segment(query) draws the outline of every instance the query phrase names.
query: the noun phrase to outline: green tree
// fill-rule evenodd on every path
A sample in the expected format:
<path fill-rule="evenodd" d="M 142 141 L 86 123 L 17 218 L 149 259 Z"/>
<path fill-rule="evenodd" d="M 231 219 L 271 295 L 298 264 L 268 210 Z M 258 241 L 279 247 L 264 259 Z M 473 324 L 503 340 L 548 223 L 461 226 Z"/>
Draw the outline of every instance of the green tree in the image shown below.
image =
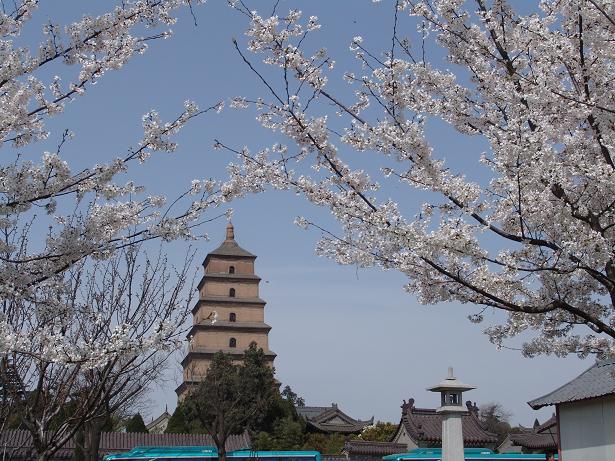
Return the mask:
<path fill-rule="evenodd" d="M 275 423 L 274 434 L 275 449 L 280 450 L 300 450 L 303 446 L 305 435 L 305 424 L 301 421 L 291 416 L 286 416 Z"/>
<path fill-rule="evenodd" d="M 281 396 L 286 400 L 292 403 L 293 407 L 305 407 L 305 400 L 301 397 L 296 394 L 289 385 L 286 385 L 281 392 Z"/>
<path fill-rule="evenodd" d="M 305 450 L 315 450 L 326 455 L 339 455 L 343 449 L 346 438 L 340 434 L 335 434 L 311 433 L 307 435 L 306 440 L 302 448 Z"/>
<path fill-rule="evenodd" d="M 140 413 L 136 413 L 135 415 L 128 420 L 125 427 L 127 432 L 136 433 L 147 433 L 148 431 L 146 427 L 143 419 Z"/>
<path fill-rule="evenodd" d="M 238 365 L 234 364 L 230 355 L 219 352 L 215 354 L 205 379 L 193 390 L 183 404 L 183 409 L 186 420 L 196 420 L 212 437 L 218 450 L 219 461 L 226 461 L 226 440 L 230 435 L 240 433 L 246 430 L 254 430 L 263 420 L 279 392 L 274 377 L 274 370 L 268 366 L 263 350 L 252 343 L 245 352 L 242 363 Z"/>
<path fill-rule="evenodd" d="M 188 423 L 187 423 L 183 407 L 183 406 L 180 402 L 176 408 L 171 417 L 165 430 L 165 433 L 190 433 L 191 431 Z"/>
<path fill-rule="evenodd" d="M 305 438 L 305 425 L 303 421 L 290 415 L 279 419 L 275 422 L 273 430 L 271 433 L 263 431 L 259 432 L 254 439 L 253 445 L 255 450 L 300 450 L 303 446 Z"/>

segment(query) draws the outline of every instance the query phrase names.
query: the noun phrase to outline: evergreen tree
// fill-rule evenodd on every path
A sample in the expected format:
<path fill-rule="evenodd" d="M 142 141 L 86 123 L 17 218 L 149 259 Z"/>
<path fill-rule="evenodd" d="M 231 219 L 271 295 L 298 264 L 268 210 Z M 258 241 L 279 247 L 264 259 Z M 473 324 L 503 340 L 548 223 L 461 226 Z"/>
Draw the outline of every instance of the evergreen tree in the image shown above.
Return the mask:
<path fill-rule="evenodd" d="M 171 417 L 165 430 L 165 433 L 187 433 L 191 432 L 191 431 L 185 417 L 185 414 L 181 402 L 176 408 Z"/>
<path fill-rule="evenodd" d="M 142 417 L 140 413 L 136 413 L 132 418 L 130 418 L 127 422 L 125 427 L 127 432 L 136 433 L 147 433 L 148 431 L 146 427 Z"/>
<path fill-rule="evenodd" d="M 233 364 L 231 356 L 220 352 L 216 353 L 205 378 L 184 402 L 183 409 L 186 420 L 196 420 L 213 438 L 217 448 L 219 461 L 226 461 L 226 441 L 230 435 L 257 428 L 267 414 L 278 392 L 273 369 L 268 366 L 263 350 L 252 343 L 245 352 L 241 365 Z"/>

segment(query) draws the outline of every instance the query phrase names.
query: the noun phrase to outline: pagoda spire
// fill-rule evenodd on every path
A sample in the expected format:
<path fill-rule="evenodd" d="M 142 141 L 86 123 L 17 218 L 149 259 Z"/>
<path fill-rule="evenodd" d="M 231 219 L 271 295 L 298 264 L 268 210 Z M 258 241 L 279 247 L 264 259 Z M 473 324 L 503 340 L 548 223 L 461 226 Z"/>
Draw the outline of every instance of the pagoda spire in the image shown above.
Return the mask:
<path fill-rule="evenodd" d="M 231 221 L 230 223 L 230 220 L 226 227 L 226 241 L 233 241 L 234 239 L 234 227 Z"/>

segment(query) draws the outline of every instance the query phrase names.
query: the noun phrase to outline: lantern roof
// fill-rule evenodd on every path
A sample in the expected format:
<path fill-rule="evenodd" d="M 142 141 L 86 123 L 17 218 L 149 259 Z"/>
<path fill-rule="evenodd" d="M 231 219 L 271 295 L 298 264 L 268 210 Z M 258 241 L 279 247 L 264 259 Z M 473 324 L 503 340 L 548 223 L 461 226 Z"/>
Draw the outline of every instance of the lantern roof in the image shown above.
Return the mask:
<path fill-rule="evenodd" d="M 475 386 L 469 385 L 464 383 L 460 381 L 454 376 L 452 367 L 448 367 L 448 376 L 438 384 L 434 386 L 427 388 L 428 391 L 434 392 L 457 391 L 468 391 L 476 388 Z"/>

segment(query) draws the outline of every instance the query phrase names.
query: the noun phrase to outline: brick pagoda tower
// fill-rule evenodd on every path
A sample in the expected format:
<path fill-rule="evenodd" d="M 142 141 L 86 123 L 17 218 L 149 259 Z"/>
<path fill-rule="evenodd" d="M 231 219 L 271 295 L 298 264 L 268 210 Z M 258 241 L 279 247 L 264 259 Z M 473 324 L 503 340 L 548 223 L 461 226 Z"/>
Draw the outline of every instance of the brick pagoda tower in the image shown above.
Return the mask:
<path fill-rule="evenodd" d="M 181 401 L 190 386 L 202 381 L 206 374 L 214 354 L 219 351 L 227 352 L 239 360 L 252 341 L 264 350 L 267 358 L 272 365 L 276 354 L 269 350 L 268 335 L 271 327 L 264 322 L 264 309 L 266 302 L 259 297 L 259 284 L 261 279 L 254 272 L 254 263 L 256 256 L 240 247 L 235 240 L 233 224 L 229 223 L 226 228 L 226 238 L 220 246 L 208 254 L 203 262 L 204 275 L 198 286 L 199 300 L 193 309 L 193 326 L 188 334 L 188 353 L 181 363 L 183 368 L 183 383 L 175 390 Z M 216 320 L 212 321 L 215 314 Z"/>

